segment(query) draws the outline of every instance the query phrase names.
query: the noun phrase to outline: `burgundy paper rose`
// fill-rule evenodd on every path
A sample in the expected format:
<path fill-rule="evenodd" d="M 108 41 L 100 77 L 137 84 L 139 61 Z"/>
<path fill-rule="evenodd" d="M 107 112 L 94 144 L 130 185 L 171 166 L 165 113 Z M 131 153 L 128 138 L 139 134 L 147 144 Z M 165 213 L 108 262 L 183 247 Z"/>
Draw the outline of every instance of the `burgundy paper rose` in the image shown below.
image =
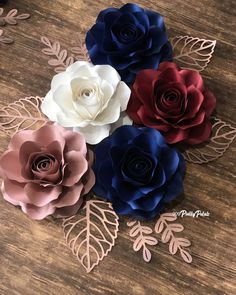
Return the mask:
<path fill-rule="evenodd" d="M 30 130 L 22 131 L 13 136 L 10 142 L 8 149 L 3 155 L 0 160 L 0 167 L 3 180 L 2 185 L 3 198 L 12 204 L 21 206 L 22 211 L 26 213 L 30 218 L 40 220 L 52 214 L 56 217 L 65 217 L 75 214 L 81 206 L 83 200 L 82 196 L 90 191 L 95 182 L 95 178 L 90 166 L 92 163 L 91 154 L 88 153 L 85 140 L 81 134 L 66 130 L 59 126 L 55 125 L 47 125 L 35 131 Z"/>
<path fill-rule="evenodd" d="M 205 89 L 202 78 L 199 72 L 193 70 L 181 69 L 173 62 L 162 62 L 157 70 L 148 69 L 140 71 L 137 76 L 132 88 L 132 94 L 128 105 L 127 112 L 136 125 L 142 125 L 154 128 L 160 131 L 165 137 L 167 142 L 171 144 L 179 142 L 184 142 L 190 144 L 197 144 L 207 140 L 211 133 L 211 124 L 209 119 L 215 107 L 216 101 L 215 97 L 210 91 Z"/>

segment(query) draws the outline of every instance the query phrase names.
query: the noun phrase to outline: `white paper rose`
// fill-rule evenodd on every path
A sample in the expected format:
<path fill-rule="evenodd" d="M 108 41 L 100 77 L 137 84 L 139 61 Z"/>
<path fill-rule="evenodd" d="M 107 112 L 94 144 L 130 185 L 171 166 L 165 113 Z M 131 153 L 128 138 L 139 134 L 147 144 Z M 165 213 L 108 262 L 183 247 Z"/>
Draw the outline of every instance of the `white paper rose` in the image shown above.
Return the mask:
<path fill-rule="evenodd" d="M 124 115 L 130 96 L 131 91 L 127 85 L 123 82 L 115 69 L 109 65 L 96 65 L 83 61 L 77 61 L 66 69 L 66 71 L 58 74 L 53 77 L 51 84 L 51 89 L 47 94 L 41 105 L 42 112 L 52 121 L 54 121 L 66 128 L 73 128 L 74 131 L 78 131 L 84 134 L 88 144 L 96 144 L 109 135 L 110 130 L 114 130 L 114 126 L 117 128 L 121 123 L 129 124 L 133 121 L 126 120 L 128 117 Z"/>

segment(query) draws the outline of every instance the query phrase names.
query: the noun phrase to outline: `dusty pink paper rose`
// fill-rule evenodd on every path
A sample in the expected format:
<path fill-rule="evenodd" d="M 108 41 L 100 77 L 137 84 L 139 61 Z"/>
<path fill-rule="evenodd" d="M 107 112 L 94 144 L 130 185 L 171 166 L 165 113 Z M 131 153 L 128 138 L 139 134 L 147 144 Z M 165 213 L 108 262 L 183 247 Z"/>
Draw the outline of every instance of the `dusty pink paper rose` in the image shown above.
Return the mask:
<path fill-rule="evenodd" d="M 37 130 L 30 130 L 22 131 L 13 136 L 10 142 L 8 149 L 2 156 L 0 160 L 0 168 L 3 180 L 2 185 L 2 191 L 4 199 L 13 204 L 21 206 L 22 211 L 27 214 L 30 218 L 39 220 L 53 214 L 56 217 L 65 217 L 75 214 L 81 206 L 83 200 L 82 196 L 90 191 L 95 182 L 95 178 L 90 166 L 92 161 L 91 157 L 92 153 L 88 153 L 84 137 L 79 133 L 66 130 L 59 126 L 55 125 L 46 125 Z"/>

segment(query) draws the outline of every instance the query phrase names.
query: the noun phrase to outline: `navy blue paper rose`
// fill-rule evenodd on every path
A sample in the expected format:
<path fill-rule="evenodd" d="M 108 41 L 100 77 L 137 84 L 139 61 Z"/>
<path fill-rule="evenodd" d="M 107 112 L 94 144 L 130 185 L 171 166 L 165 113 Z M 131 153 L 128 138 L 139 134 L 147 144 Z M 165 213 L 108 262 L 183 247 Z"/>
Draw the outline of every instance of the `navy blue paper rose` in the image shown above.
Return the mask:
<path fill-rule="evenodd" d="M 119 214 L 130 215 L 143 219 L 150 219 L 157 215 L 163 208 L 164 204 L 170 202 L 183 192 L 183 179 L 185 172 L 185 163 L 183 158 L 177 150 L 169 147 L 166 143 L 164 138 L 157 130 L 150 128 L 139 128 L 132 126 L 123 126 L 115 130 L 112 135 L 106 138 L 95 147 L 95 162 L 93 167 L 96 177 L 96 183 L 93 190 L 96 195 L 104 198 L 112 202 L 114 210 Z"/>
<path fill-rule="evenodd" d="M 157 69 L 160 61 L 172 60 L 172 49 L 167 36 L 163 18 L 161 15 L 153 11 L 145 10 L 134 4 L 127 4 L 119 9 L 115 8 L 109 8 L 100 12 L 97 18 L 96 23 L 87 33 L 86 38 L 86 44 L 92 63 L 96 64 L 109 64 L 117 70 L 121 76 L 122 80 L 128 83 L 132 83 L 137 73 L 142 69 Z"/>

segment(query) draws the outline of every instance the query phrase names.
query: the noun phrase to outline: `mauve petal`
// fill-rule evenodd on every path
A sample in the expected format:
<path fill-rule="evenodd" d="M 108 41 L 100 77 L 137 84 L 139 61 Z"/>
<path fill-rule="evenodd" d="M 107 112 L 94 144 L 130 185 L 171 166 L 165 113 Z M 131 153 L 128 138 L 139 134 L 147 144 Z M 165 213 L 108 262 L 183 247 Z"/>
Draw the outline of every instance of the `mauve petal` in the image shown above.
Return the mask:
<path fill-rule="evenodd" d="M 19 152 L 17 151 L 6 151 L 2 156 L 0 160 L 1 174 L 6 176 L 7 178 L 20 182 L 24 182 L 26 181 L 24 177 L 23 177 L 21 173 L 22 167 L 20 163 L 19 156 Z"/>
<path fill-rule="evenodd" d="M 52 215 L 56 218 L 62 218 L 71 216 L 76 214 L 80 208 L 83 203 L 83 198 L 81 197 L 75 205 L 70 206 L 61 208 L 57 208 L 54 214 Z"/>
<path fill-rule="evenodd" d="M 68 206 L 72 206 L 72 205 L 76 204 L 81 196 L 81 192 L 82 192 L 84 187 L 82 183 L 80 183 L 70 187 L 64 187 L 64 188 L 57 201 L 52 202 L 53 206 L 57 207 L 55 208 L 60 208 Z"/>
<path fill-rule="evenodd" d="M 167 143 L 172 144 L 182 141 L 183 141 L 187 138 L 189 133 L 189 129 L 184 129 L 186 130 L 180 129 L 174 129 L 174 128 L 170 130 L 166 133 L 163 133 L 163 135 L 165 138 L 167 142 Z"/>
<path fill-rule="evenodd" d="M 39 153 L 41 152 L 41 148 L 40 144 L 32 141 L 25 141 L 21 146 L 19 152 L 19 159 L 23 169 L 27 164 L 28 161 L 31 154 L 35 153 Z"/>
<path fill-rule="evenodd" d="M 199 144 L 205 141 L 209 138 L 211 134 L 212 126 L 210 122 L 206 120 L 200 125 L 194 127 L 190 129 L 188 138 L 185 141 L 186 143 L 196 145 L 194 144 Z"/>
<path fill-rule="evenodd" d="M 50 125 L 48 124 L 33 132 L 32 137 L 35 142 L 40 144 L 45 147 L 55 141 L 60 143 L 63 147 L 65 143 L 65 141 L 62 135 L 62 128 L 57 125 Z"/>
<path fill-rule="evenodd" d="M 8 179 L 4 179 L 2 184 L 2 188 L 3 198 L 14 205 L 19 205 L 19 202 L 28 203 L 29 201 L 29 199 L 24 190 L 24 188 L 25 184 L 16 182 L 17 181 L 12 181 Z"/>
<path fill-rule="evenodd" d="M 50 144 L 45 147 L 45 154 L 47 153 L 51 154 L 57 159 L 58 163 L 64 164 L 64 162 L 63 155 L 65 142 L 52 141 Z"/>
<path fill-rule="evenodd" d="M 186 86 L 187 87 L 191 86 L 192 85 L 200 91 L 203 91 L 204 89 L 203 79 L 202 78 L 199 72 L 194 70 L 193 70 L 184 69 L 179 72 L 183 79 Z"/>
<path fill-rule="evenodd" d="M 65 154 L 65 160 L 66 166 L 64 172 L 64 179 L 62 183 L 63 185 L 67 186 L 71 186 L 80 181 L 81 178 L 87 170 L 88 168 L 88 163 L 84 156 L 82 152 L 76 151 L 71 151 Z"/>
<path fill-rule="evenodd" d="M 37 220 L 41 220 L 48 216 L 48 215 L 52 215 L 55 211 L 55 208 L 49 204 L 46 205 L 41 207 L 35 206 L 31 204 L 21 204 L 21 208 L 24 213 L 31 219 Z"/>
<path fill-rule="evenodd" d="M 26 194 L 27 194 L 28 200 L 27 204 L 28 203 L 37 206 L 41 207 L 44 206 L 49 203 L 58 198 L 62 190 L 62 187 L 60 186 L 49 186 L 45 187 L 35 183 L 27 183 L 24 189 Z"/>
<path fill-rule="evenodd" d="M 17 133 L 12 137 L 8 148 L 14 150 L 19 150 L 19 149 L 24 142 L 28 141 L 32 141 L 32 133 L 35 131 L 29 130 L 24 130 Z"/>
<path fill-rule="evenodd" d="M 204 97 L 204 100 L 202 106 L 205 109 L 206 117 L 210 117 L 210 116 L 213 112 L 216 106 L 216 98 L 212 92 L 208 90 L 207 90 L 203 93 Z"/>
<path fill-rule="evenodd" d="M 1 190 L 4 200 L 5 200 L 10 203 L 14 205 L 15 206 L 21 205 L 19 204 L 22 203 L 18 201 L 14 199 L 13 199 L 6 193 L 4 185 L 4 181 L 3 180 L 1 186 Z"/>
<path fill-rule="evenodd" d="M 81 180 L 84 186 L 84 189 L 83 194 L 85 194 L 89 193 L 89 192 L 93 187 L 94 186 L 96 181 L 94 172 L 93 171 L 90 167 L 88 170 L 82 178 L 82 180 Z"/>
<path fill-rule="evenodd" d="M 66 153 L 70 151 L 79 151 L 85 156 L 87 152 L 87 149 L 85 137 L 80 133 L 79 132 L 75 132 L 66 130 L 63 132 L 63 136 L 66 142 L 64 152 Z"/>

